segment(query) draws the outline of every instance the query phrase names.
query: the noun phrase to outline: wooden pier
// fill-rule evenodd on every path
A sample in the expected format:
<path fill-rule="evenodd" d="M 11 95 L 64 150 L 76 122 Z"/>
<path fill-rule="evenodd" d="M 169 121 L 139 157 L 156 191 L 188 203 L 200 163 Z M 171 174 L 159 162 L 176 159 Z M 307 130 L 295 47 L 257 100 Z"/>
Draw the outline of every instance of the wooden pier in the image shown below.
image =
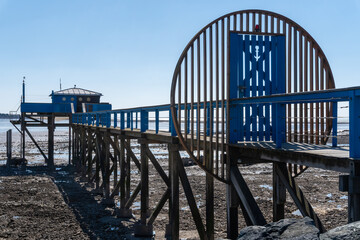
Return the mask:
<path fill-rule="evenodd" d="M 238 233 L 238 211 L 240 206 L 247 225 L 266 225 L 266 220 L 241 173 L 238 166 L 244 164 L 273 163 L 273 221 L 283 219 L 287 191 L 303 216 L 311 217 L 321 232 L 327 231 L 303 192 L 296 182 L 296 178 L 310 166 L 343 173 L 339 180 L 340 189 L 349 193 L 348 218 L 349 222 L 360 220 L 360 127 L 360 93 L 360 87 L 336 89 L 329 62 L 320 47 L 307 31 L 290 19 L 275 13 L 259 10 L 247 10 L 227 14 L 208 24 L 193 37 L 182 53 L 176 66 L 172 80 L 170 104 L 137 108 L 77 113 L 71 114 L 71 141 L 72 163 L 80 169 L 84 178 L 103 194 L 105 203 L 113 204 L 114 197 L 119 197 L 121 206 L 116 208 L 119 217 L 131 217 L 131 205 L 140 193 L 141 207 L 140 221 L 135 230 L 135 237 L 153 237 L 153 224 L 165 203 L 169 202 L 169 219 L 165 229 L 167 239 L 179 239 L 179 187 L 183 188 L 196 228 L 201 239 L 214 239 L 214 181 L 226 183 L 227 219 L 227 237 L 236 240 Z M 206 209 L 205 220 L 201 216 L 181 156 L 185 152 L 206 174 Z M 348 147 L 337 147 L 338 102 L 349 102 L 350 140 Z M 156 206 L 149 206 L 149 164 L 152 164 L 167 187 Z M 161 166 L 148 146 L 153 144 L 166 144 L 168 151 L 168 174 Z M 132 173 L 129 168 L 131 163 L 135 164 L 140 173 L 141 179 L 136 188 L 131 190 Z M 140 146 L 140 158 L 136 156 L 131 146 L 135 140 Z M 333 139 L 331 145 L 326 144 L 329 138 Z"/>

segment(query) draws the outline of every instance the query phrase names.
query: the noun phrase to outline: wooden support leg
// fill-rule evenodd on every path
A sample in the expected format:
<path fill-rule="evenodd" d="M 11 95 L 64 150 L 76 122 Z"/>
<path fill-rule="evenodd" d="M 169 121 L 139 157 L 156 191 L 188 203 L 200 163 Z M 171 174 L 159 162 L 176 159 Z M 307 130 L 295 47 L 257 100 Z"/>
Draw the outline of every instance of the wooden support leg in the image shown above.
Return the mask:
<path fill-rule="evenodd" d="M 125 187 L 126 193 L 126 200 L 127 202 L 130 198 L 131 188 L 130 180 L 131 181 L 131 162 L 130 156 L 127 150 L 126 152 L 126 183 Z M 130 139 L 127 139 L 128 144 L 130 147 L 131 141 Z M 124 144 L 126 144 L 125 142 L 124 140 Z"/>
<path fill-rule="evenodd" d="M 96 147 L 96 152 L 97 156 L 96 161 L 96 170 L 95 174 L 96 190 L 99 191 L 100 189 L 100 184 L 99 186 L 100 178 L 100 170 L 101 152 L 99 138 L 100 138 L 98 133 L 97 132 L 95 137 Z"/>
<path fill-rule="evenodd" d="M 206 176 L 206 230 L 208 239 L 210 240 L 214 239 L 214 179 L 211 175 L 207 173 Z"/>
<path fill-rule="evenodd" d="M 25 117 L 25 113 L 22 113 L 21 116 L 21 155 L 24 160 L 25 158 L 25 130 L 26 126 Z"/>
<path fill-rule="evenodd" d="M 277 165 L 284 165 L 283 168 L 286 168 L 286 163 L 273 163 L 273 221 L 275 222 L 284 219 L 284 208 L 286 200 L 286 190 L 285 185 L 281 182 L 280 178 L 277 173 L 276 170 Z"/>
<path fill-rule="evenodd" d="M 175 157 L 175 161 L 177 164 L 178 172 L 183 188 L 186 197 L 193 217 L 200 239 L 207 239 L 207 236 L 203 222 L 198 208 L 192 191 L 190 183 L 186 174 L 186 172 L 179 152 L 177 150 L 175 153 L 174 151 Z"/>
<path fill-rule="evenodd" d="M 127 165 L 126 167 L 127 162 L 125 160 L 125 139 L 121 137 L 120 142 L 120 153 L 119 159 L 120 157 L 120 164 L 119 162 L 120 168 L 120 208 L 117 212 L 117 216 L 121 218 L 128 218 L 132 217 L 132 211 L 130 208 L 126 208 L 126 202 L 129 200 L 130 196 L 130 188 L 127 193 L 126 185 L 127 181 L 126 182 L 127 172 Z M 127 195 L 129 192 L 129 196 Z"/>
<path fill-rule="evenodd" d="M 87 143 L 86 141 L 87 139 L 85 127 L 82 127 L 81 132 L 81 142 L 80 147 L 81 169 L 80 167 L 82 174 L 82 180 L 85 181 L 86 177 L 87 170 L 86 166 L 87 162 Z"/>
<path fill-rule="evenodd" d="M 69 127 L 68 144 L 69 144 L 68 147 L 68 163 L 70 166 L 71 162 L 71 155 L 72 143 L 71 139 L 72 133 L 71 129 L 72 131 L 71 125 L 72 123 L 71 116 L 69 116 Z"/>
<path fill-rule="evenodd" d="M 146 153 L 147 144 L 142 142 L 140 145 L 141 155 L 141 209 L 140 224 L 135 226 L 135 236 L 146 237 L 152 237 L 153 235 L 153 228 L 152 224 L 147 224 L 147 219 L 149 212 L 149 190 L 148 159 Z"/>
<path fill-rule="evenodd" d="M 75 165 L 75 132 L 73 128 L 71 135 L 72 133 L 72 143 L 71 148 L 72 152 L 71 157 L 72 155 L 72 164 Z"/>
<path fill-rule="evenodd" d="M 294 178 L 292 177 L 285 164 L 280 165 L 282 164 L 276 166 L 276 172 L 280 179 L 287 189 L 292 198 L 299 209 L 303 216 L 308 216 L 314 220 L 315 226 L 321 231 L 319 232 L 324 232 L 326 231 L 320 220 L 317 215 L 313 209 L 311 205 L 305 197 L 302 191 L 296 183 Z"/>
<path fill-rule="evenodd" d="M 119 158 L 119 155 L 117 149 L 114 148 L 114 162 L 113 160 L 114 175 L 113 186 L 115 190 L 115 194 L 117 195 L 119 194 L 119 190 L 115 188 L 117 187 L 116 186 L 118 181 L 118 167 L 117 163 Z M 114 136 L 114 141 L 117 148 L 119 145 L 118 137 L 116 136 Z"/>
<path fill-rule="evenodd" d="M 90 182 L 92 178 L 92 159 L 93 161 L 92 154 L 93 149 L 92 138 L 92 134 L 90 128 L 88 131 L 88 136 L 87 134 L 88 140 L 87 138 L 88 150 L 87 156 L 88 166 L 87 170 L 88 180 Z"/>
<path fill-rule="evenodd" d="M 360 163 L 357 162 L 360 160 L 353 160 L 351 161 L 350 162 L 350 169 L 349 184 L 348 205 L 349 210 L 348 211 L 348 219 L 349 223 L 353 222 L 358 221 L 360 220 Z"/>
<path fill-rule="evenodd" d="M 48 117 L 48 160 L 47 165 L 49 169 L 53 170 L 54 168 L 54 129 L 55 131 L 54 124 L 54 116 L 52 115 Z"/>
<path fill-rule="evenodd" d="M 247 185 L 240 172 L 237 166 L 235 165 L 231 167 L 230 172 L 230 176 L 231 182 L 237 193 L 246 213 L 250 219 L 253 226 L 254 225 L 265 225 L 266 221 L 254 198 L 253 197 L 250 190 Z"/>
<path fill-rule="evenodd" d="M 168 145 L 169 153 L 169 168 L 170 188 L 169 211 L 169 225 L 167 226 L 167 230 L 166 237 L 172 239 L 179 239 L 179 174 L 176 159 L 175 154 L 177 150 L 176 145 L 172 145 L 170 144 Z"/>
<path fill-rule="evenodd" d="M 103 140 L 104 144 L 105 157 L 104 162 L 105 174 L 105 178 L 103 179 L 104 183 L 104 188 L 105 198 L 108 199 L 110 198 L 110 160 L 109 153 L 110 149 L 108 138 L 107 140 L 108 136 L 107 133 L 106 133 Z"/>
<path fill-rule="evenodd" d="M 238 235 L 238 212 L 239 200 L 236 192 L 234 187 L 230 184 L 227 184 L 226 188 L 227 198 L 227 238 L 230 239 L 237 239 Z"/>

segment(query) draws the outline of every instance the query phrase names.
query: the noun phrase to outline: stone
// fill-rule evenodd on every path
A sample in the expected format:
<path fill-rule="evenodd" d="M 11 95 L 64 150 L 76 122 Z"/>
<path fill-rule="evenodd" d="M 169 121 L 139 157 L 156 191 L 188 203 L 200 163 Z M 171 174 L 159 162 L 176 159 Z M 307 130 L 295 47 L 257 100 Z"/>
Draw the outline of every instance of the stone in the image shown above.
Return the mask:
<path fill-rule="evenodd" d="M 243 229 L 240 232 L 238 239 L 244 240 L 267 239 L 271 239 L 306 240 L 312 240 L 319 239 L 319 230 L 316 228 L 312 219 L 308 217 L 301 219 L 283 219 L 277 222 L 271 223 L 264 226 L 250 226 Z"/>
<path fill-rule="evenodd" d="M 343 239 L 347 240 L 352 239 L 360 239 L 360 221 L 358 221 L 349 224 L 337 227 L 328 231 L 327 232 L 320 235 L 320 240 L 334 240 Z"/>

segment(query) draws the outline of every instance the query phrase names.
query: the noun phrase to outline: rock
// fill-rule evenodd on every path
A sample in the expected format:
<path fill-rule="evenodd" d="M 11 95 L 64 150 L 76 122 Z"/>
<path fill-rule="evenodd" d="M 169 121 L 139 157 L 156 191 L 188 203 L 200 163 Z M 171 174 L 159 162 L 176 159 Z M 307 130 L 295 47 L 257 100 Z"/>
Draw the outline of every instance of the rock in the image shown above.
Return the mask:
<path fill-rule="evenodd" d="M 360 239 L 360 221 L 358 221 L 346 225 L 340 226 L 336 228 L 332 229 L 327 232 L 320 235 L 320 240 L 328 240 L 347 239 L 345 240 L 352 239 Z"/>
<path fill-rule="evenodd" d="M 245 228 L 241 230 L 239 235 L 238 240 L 244 240 L 267 239 L 271 239 L 306 240 L 312 240 L 319 239 L 319 230 L 316 228 L 312 219 L 308 217 L 301 219 L 283 219 L 277 222 L 271 223 L 264 226 L 250 226 Z"/>

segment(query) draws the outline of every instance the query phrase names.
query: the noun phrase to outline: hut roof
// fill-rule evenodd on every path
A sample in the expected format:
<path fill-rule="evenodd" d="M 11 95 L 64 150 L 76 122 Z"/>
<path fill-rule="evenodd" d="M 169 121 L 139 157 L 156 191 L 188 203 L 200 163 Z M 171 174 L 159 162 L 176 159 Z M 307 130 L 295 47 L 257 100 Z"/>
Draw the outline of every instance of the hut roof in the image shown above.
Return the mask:
<path fill-rule="evenodd" d="M 72 95 L 93 96 L 102 96 L 102 94 L 94 91 L 86 90 L 87 89 L 78 88 L 75 86 L 72 88 L 70 88 L 54 92 L 53 94 L 56 95 Z M 51 94 L 50 95 L 51 97 Z"/>

